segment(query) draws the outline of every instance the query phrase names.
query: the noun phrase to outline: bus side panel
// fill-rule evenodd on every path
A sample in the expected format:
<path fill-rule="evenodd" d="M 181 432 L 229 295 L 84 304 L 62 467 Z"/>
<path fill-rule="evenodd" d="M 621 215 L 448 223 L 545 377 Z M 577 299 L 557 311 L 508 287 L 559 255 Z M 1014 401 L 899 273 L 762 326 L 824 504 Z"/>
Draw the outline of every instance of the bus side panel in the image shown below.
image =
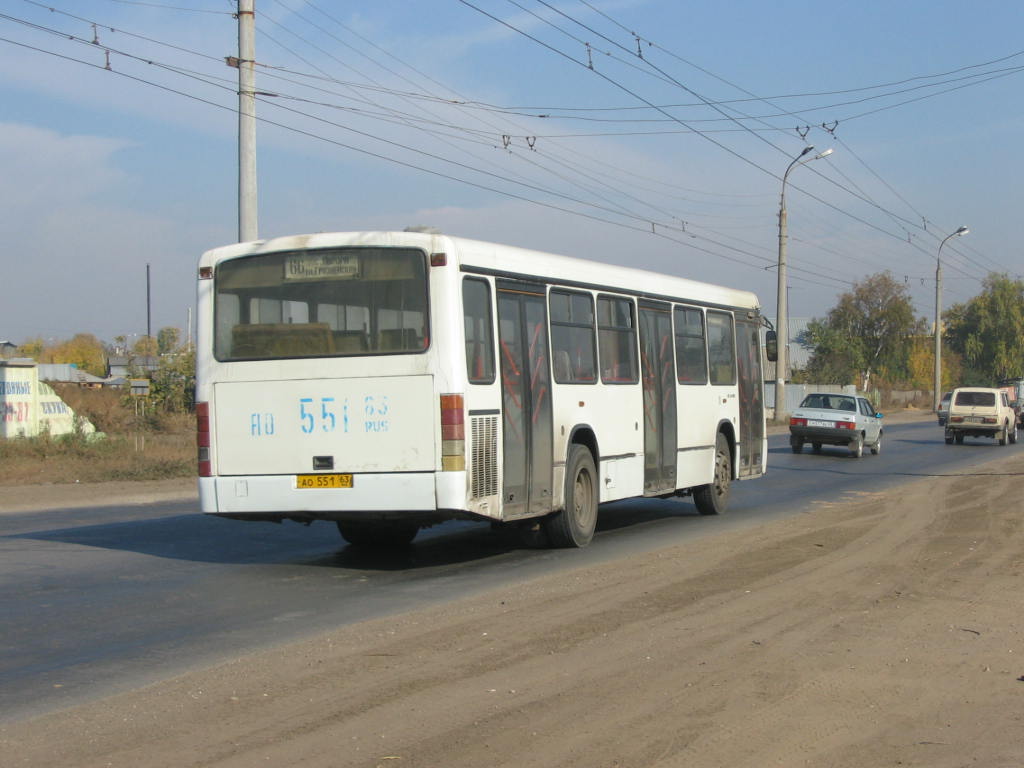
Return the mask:
<path fill-rule="evenodd" d="M 722 407 L 719 389 L 706 384 L 698 385 L 681 385 L 677 386 L 678 418 L 678 443 L 684 450 L 679 451 L 677 467 L 677 488 L 688 488 L 708 483 L 713 471 L 715 440 Z"/>
<path fill-rule="evenodd" d="M 643 394 L 640 384 L 619 385 L 562 385 L 556 389 L 554 400 L 555 409 L 554 424 L 556 460 L 564 468 L 568 447 L 568 438 L 576 425 L 585 424 L 594 430 L 600 454 L 598 470 L 600 487 L 599 498 L 602 503 L 642 495 L 644 480 L 644 452 L 642 424 Z M 560 481 L 555 485 L 558 505 L 563 503 L 561 496 L 564 483 Z"/>

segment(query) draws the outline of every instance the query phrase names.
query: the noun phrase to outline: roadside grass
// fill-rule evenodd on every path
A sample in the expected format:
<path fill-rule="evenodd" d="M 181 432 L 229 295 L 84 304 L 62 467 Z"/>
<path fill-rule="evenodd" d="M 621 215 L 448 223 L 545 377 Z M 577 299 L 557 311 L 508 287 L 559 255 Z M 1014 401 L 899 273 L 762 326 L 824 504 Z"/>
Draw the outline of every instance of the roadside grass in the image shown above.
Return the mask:
<path fill-rule="evenodd" d="M 134 435 L 109 435 L 103 439 L 88 440 L 78 435 L 62 438 L 38 437 L 0 440 L 0 485 L 56 484 L 82 482 L 92 483 L 119 480 L 153 480 L 192 476 L 196 473 L 194 434 L 140 434 Z"/>
<path fill-rule="evenodd" d="M 0 486 L 155 480 L 194 476 L 196 471 L 194 415 L 185 413 L 164 413 L 146 412 L 114 391 L 57 386 L 58 394 L 81 416 L 88 418 L 105 437 L 93 439 L 81 433 L 55 437 L 47 435 L 29 438 L 0 439 Z"/>

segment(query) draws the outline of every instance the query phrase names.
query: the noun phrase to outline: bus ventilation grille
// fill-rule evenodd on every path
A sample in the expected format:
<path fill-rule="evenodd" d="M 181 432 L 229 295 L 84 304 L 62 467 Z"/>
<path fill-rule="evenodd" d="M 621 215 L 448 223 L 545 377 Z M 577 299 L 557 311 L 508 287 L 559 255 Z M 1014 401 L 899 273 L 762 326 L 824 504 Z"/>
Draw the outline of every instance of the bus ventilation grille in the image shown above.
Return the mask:
<path fill-rule="evenodd" d="M 498 491 L 497 454 L 497 416 L 471 418 L 472 461 L 471 494 L 473 498 L 481 498 L 496 495 Z"/>

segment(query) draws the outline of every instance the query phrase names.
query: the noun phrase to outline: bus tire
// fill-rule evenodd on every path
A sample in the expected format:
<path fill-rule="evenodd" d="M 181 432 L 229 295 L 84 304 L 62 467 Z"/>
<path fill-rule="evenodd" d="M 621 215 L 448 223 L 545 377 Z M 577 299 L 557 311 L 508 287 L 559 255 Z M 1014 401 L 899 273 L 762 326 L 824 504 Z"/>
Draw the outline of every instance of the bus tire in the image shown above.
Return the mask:
<path fill-rule="evenodd" d="M 419 526 L 413 523 L 390 521 L 360 522 L 346 522 L 338 521 L 337 526 L 341 536 L 348 544 L 359 547 L 384 549 L 389 548 L 401 548 L 409 545 L 418 533 Z"/>
<path fill-rule="evenodd" d="M 712 483 L 698 487 L 694 492 L 694 502 L 701 515 L 715 515 L 724 513 L 727 509 L 732 477 L 732 461 L 731 452 L 728 441 L 724 434 L 718 433 L 716 441 L 714 479 Z"/>
<path fill-rule="evenodd" d="M 572 444 L 569 448 L 565 479 L 564 508 L 545 518 L 543 524 L 550 546 L 560 548 L 576 548 L 583 547 L 590 543 L 596 528 L 598 504 L 598 484 L 595 462 L 588 448 L 579 444 Z"/>

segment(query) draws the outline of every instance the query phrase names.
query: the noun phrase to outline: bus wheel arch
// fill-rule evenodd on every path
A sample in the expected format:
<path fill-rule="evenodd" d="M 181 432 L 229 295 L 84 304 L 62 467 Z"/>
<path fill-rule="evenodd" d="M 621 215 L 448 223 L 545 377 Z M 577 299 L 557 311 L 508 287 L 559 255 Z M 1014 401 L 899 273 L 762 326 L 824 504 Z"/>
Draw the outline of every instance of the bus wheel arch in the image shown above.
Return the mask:
<path fill-rule="evenodd" d="M 542 523 L 550 545 L 554 547 L 583 547 L 590 543 L 596 529 L 599 495 L 599 480 L 597 468 L 596 442 L 591 431 L 583 429 L 573 433 L 573 441 L 568 444 L 562 509 L 544 518 Z"/>
<path fill-rule="evenodd" d="M 724 513 L 727 509 L 734 472 L 735 442 L 730 436 L 730 430 L 720 429 L 716 436 L 714 473 L 712 482 L 695 489 L 693 494 L 696 507 L 701 515 L 716 515 Z"/>
<path fill-rule="evenodd" d="M 719 425 L 718 430 L 718 434 L 724 436 L 727 443 L 730 457 L 731 475 L 731 480 L 738 479 L 738 446 L 734 426 L 729 420 L 722 420 Z"/>

